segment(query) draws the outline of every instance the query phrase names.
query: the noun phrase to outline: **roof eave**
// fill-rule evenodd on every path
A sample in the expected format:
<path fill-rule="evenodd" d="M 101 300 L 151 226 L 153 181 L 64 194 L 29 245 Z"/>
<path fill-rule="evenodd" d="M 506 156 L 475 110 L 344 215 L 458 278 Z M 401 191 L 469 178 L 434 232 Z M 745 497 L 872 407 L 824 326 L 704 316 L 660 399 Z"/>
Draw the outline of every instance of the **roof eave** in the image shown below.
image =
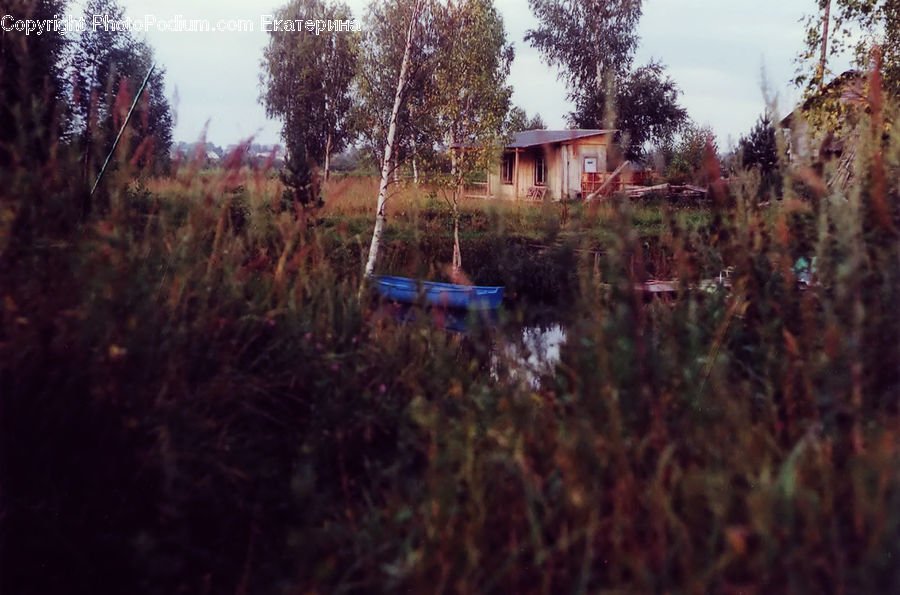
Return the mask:
<path fill-rule="evenodd" d="M 619 132 L 619 129 L 598 129 L 597 131 L 584 134 L 579 134 L 579 130 L 564 131 L 559 132 L 572 132 L 571 136 L 560 138 L 521 143 L 511 143 L 504 148 L 507 150 L 524 149 L 548 145 L 571 143 L 577 141 Z M 526 132 L 543 132 L 538 130 L 534 131 L 523 131 Z"/>

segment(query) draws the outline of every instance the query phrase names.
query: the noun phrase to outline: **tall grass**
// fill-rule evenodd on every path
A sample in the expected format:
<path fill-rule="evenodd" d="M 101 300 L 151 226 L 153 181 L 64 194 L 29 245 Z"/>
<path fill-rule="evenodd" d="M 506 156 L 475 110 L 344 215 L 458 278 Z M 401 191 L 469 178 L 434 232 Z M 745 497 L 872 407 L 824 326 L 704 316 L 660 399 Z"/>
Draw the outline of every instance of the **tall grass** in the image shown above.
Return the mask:
<path fill-rule="evenodd" d="M 490 327 L 464 337 L 446 333 L 428 321 L 399 324 L 373 301 L 357 299 L 362 262 L 358 236 L 366 234 L 374 193 L 364 180 L 334 180 L 320 212 L 283 209 L 277 183 L 263 173 L 233 168 L 209 177 L 187 169 L 173 179 L 132 183 L 126 170 L 110 182 L 105 206 L 79 221 L 78 196 L 65 182 L 70 165 L 63 151 L 41 171 L 13 171 L 3 201 L 0 278 L 0 588 L 4 592 L 602 592 L 892 592 L 900 589 L 900 487 L 898 439 L 900 253 L 897 179 L 900 174 L 900 133 L 877 124 L 883 108 L 873 103 L 850 193 L 835 194 L 804 169 L 786 181 L 786 200 L 761 208 L 753 193 L 714 186 L 715 204 L 704 214 L 616 203 L 605 207 L 466 203 L 472 243 L 486 245 L 480 279 L 513 274 L 533 278 L 536 266 L 567 266 L 571 290 L 557 307 L 569 324 L 560 364 L 534 388 L 491 345 L 500 339 Z M 446 232 L 440 199 L 405 189 L 388 212 L 397 248 L 381 263 L 384 270 L 440 273 Z M 646 301 L 633 284 L 654 275 L 677 277 L 685 289 L 672 299 Z M 725 266 L 734 266 L 732 290 L 699 295 L 688 286 Z M 816 257 L 814 285 L 801 289 L 794 266 L 799 257 Z M 562 257 L 541 261 L 541 254 L 559 243 Z"/>

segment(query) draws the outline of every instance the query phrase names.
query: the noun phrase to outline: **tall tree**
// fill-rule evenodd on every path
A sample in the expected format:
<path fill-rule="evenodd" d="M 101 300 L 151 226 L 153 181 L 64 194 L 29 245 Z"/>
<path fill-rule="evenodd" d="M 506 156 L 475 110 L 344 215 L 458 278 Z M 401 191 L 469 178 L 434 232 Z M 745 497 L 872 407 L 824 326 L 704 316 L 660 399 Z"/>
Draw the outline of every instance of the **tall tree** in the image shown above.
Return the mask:
<path fill-rule="evenodd" d="M 436 34 L 431 1 L 423 4 L 418 15 L 417 31 L 413 38 L 408 56 L 406 52 L 406 34 L 417 3 L 409 0 L 375 0 L 369 4 L 364 19 L 356 90 L 357 100 L 353 113 L 354 124 L 365 148 L 373 155 L 380 165 L 395 97 L 394 92 L 403 59 L 407 55 L 407 79 L 404 87 L 403 106 L 396 119 L 396 141 L 393 152 L 392 173 L 402 164 L 408 162 L 416 169 L 420 161 L 431 157 L 436 134 L 426 101 L 435 59 Z"/>
<path fill-rule="evenodd" d="M 637 27 L 642 11 L 640 0 L 529 0 L 529 6 L 539 22 L 538 28 L 527 32 L 525 39 L 542 52 L 544 59 L 551 65 L 561 69 L 561 75 L 570 89 L 570 97 L 577 99 L 583 89 L 602 89 L 609 99 L 615 96 L 614 88 L 617 80 L 629 70 L 638 44 Z M 607 119 L 606 128 L 613 128 L 613 122 Z"/>
<path fill-rule="evenodd" d="M 370 279 L 374 274 L 386 221 L 386 205 L 388 197 L 388 188 L 391 168 L 393 163 L 393 154 L 397 140 L 398 121 L 408 89 L 410 73 L 410 60 L 416 40 L 421 28 L 421 18 L 425 2 L 424 0 L 413 0 L 406 25 L 406 38 L 403 55 L 397 77 L 393 103 L 388 121 L 387 133 L 381 161 L 381 177 L 376 207 L 376 218 L 368 257 L 364 272 L 364 279 Z"/>
<path fill-rule="evenodd" d="M 527 33 L 526 40 L 541 51 L 545 60 L 558 68 L 569 89 L 569 97 L 577 107 L 569 119 L 577 127 L 618 129 L 626 156 L 632 159 L 644 158 L 649 144 L 661 145 L 669 142 L 687 120 L 687 113 L 678 103 L 679 88 L 657 60 L 632 71 L 633 56 L 638 44 L 637 27 L 642 11 L 642 0 L 530 0 L 531 9 L 539 21 L 539 27 Z"/>
<path fill-rule="evenodd" d="M 687 111 L 678 104 L 679 89 L 674 80 L 665 74 L 664 67 L 655 60 L 646 65 L 639 67 L 624 75 L 617 86 L 615 96 L 611 102 L 616 118 L 615 127 L 621 131 L 620 139 L 625 155 L 631 160 L 640 160 L 646 156 L 650 146 L 661 146 L 669 143 L 688 121 Z M 576 109 L 569 118 L 577 126 L 583 128 L 595 128 L 601 126 L 604 120 L 604 111 L 609 103 L 604 88 L 592 87 L 579 92 L 576 98 Z"/>
<path fill-rule="evenodd" d="M 102 161 L 112 146 L 130 107 L 133 98 L 153 62 L 152 48 L 143 41 L 135 39 L 129 32 L 89 26 L 83 30 L 70 58 L 71 78 L 73 82 L 73 134 L 77 136 L 84 159 L 84 176 L 86 182 L 91 183 Z M 172 139 L 173 120 L 170 107 L 165 95 L 165 70 L 157 66 L 149 80 L 145 94 L 137 105 L 126 135 L 126 142 L 120 145 L 125 152 L 141 166 L 158 172 L 167 168 Z M 95 14 L 106 14 L 112 19 L 120 19 L 124 12 L 115 0 L 90 0 L 85 9 L 86 19 Z"/>
<path fill-rule="evenodd" d="M 348 115 L 350 111 L 352 82 L 356 67 L 357 38 L 354 32 L 344 31 L 315 32 L 302 27 L 297 30 L 280 30 L 271 32 L 262 63 L 261 83 L 263 87 L 262 101 L 269 116 L 282 120 L 282 133 L 288 152 L 283 180 L 294 190 L 294 197 L 304 204 L 317 200 L 317 185 L 313 171 L 324 165 L 325 177 L 329 175 L 331 154 L 342 150 L 351 138 Z M 352 17 L 347 4 L 317 0 L 294 0 L 277 11 L 276 18 L 288 21 L 304 21 L 310 19 L 345 20 Z"/>
<path fill-rule="evenodd" d="M 546 129 L 547 127 L 539 113 L 529 118 L 526 111 L 522 108 L 518 106 L 512 106 L 508 112 L 504 126 L 504 131 L 507 136 L 511 135 L 517 132 L 531 130 Z"/>
<path fill-rule="evenodd" d="M 0 120 L 4 123 L 0 128 L 0 167 L 6 167 L 17 161 L 29 164 L 40 162 L 46 157 L 62 131 L 64 79 L 62 65 L 65 42 L 65 35 L 54 33 L 26 36 L 23 31 L 0 32 Z M 66 0 L 0 0 L 0 16 L 13 15 L 18 19 L 49 20 L 65 12 Z"/>
<path fill-rule="evenodd" d="M 504 120 L 509 108 L 511 89 L 506 83 L 514 50 L 507 42 L 502 20 L 490 0 L 450 0 L 445 2 L 417 0 L 413 3 L 390 0 L 370 6 L 370 21 L 378 34 L 368 37 L 362 54 L 373 68 L 361 67 L 362 112 L 370 124 L 363 129 L 368 130 L 374 143 L 379 137 L 371 131 L 387 130 L 387 139 L 380 154 L 382 161 L 382 184 L 380 188 L 375 231 L 366 270 L 367 277 L 373 273 L 385 220 L 384 213 L 390 172 L 397 167 L 396 155 L 415 150 L 427 165 L 431 179 L 445 187 L 454 210 L 454 270 L 459 270 L 461 263 L 458 239 L 458 208 L 463 181 L 468 174 L 487 165 L 492 148 L 500 146 Z M 395 14 L 400 18 L 394 22 L 406 23 L 406 36 L 391 110 L 387 118 L 380 114 L 384 109 L 383 86 L 374 82 L 388 78 L 393 70 L 398 42 L 396 24 L 394 30 L 378 29 L 382 20 L 372 15 Z M 451 165 L 449 173 L 443 170 L 443 156 L 435 152 L 428 156 L 421 153 L 442 144 L 450 149 Z"/>
<path fill-rule="evenodd" d="M 513 48 L 507 41 L 502 19 L 490 0 L 450 0 L 437 6 L 437 30 L 441 31 L 433 90 L 429 103 L 436 125 L 451 153 L 451 171 L 448 181 L 453 212 L 454 237 L 453 270 L 459 272 L 462 264 L 459 242 L 459 207 L 465 178 L 476 170 L 485 169 L 502 143 L 503 127 L 509 108 L 512 89 L 506 82 L 513 57 Z"/>

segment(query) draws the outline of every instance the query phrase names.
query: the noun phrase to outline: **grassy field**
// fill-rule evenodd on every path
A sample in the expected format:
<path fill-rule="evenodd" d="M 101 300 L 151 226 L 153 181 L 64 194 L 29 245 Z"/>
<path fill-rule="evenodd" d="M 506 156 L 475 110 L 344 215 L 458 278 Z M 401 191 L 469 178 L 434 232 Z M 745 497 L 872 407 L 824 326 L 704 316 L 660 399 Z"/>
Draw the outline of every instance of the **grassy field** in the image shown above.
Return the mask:
<path fill-rule="evenodd" d="M 462 265 L 475 282 L 503 282 L 511 290 L 504 317 L 542 303 L 566 314 L 567 334 L 560 363 L 535 386 L 524 381 L 496 349 L 498 328 L 481 328 L 460 336 L 423 321 L 400 325 L 359 289 L 375 194 L 372 179 L 335 179 L 324 190 L 325 207 L 309 212 L 283 207 L 278 182 L 267 172 L 183 170 L 171 179 L 136 181 L 138 173 L 122 169 L 112 176 L 90 215 L 83 214 L 77 156 L 59 155 L 40 172 L 22 169 L 10 172 L 0 224 L 0 592 L 455 592 L 894 592 L 900 590 L 900 458 L 898 448 L 900 249 L 898 200 L 900 135 L 893 131 L 861 145 L 855 182 L 848 194 L 828 191 L 805 169 L 786 177 L 785 200 L 761 208 L 751 182 L 713 188 L 711 203 L 702 209 L 615 201 L 600 205 L 465 202 Z M 405 186 L 391 201 L 382 272 L 441 278 L 450 259 L 450 212 L 440 196 Z M 686 289 L 669 298 L 649 301 L 633 290 L 635 281 L 677 277 Z M 707 294 L 688 291 L 686 286 L 726 266 L 734 267 L 732 290 Z M 815 257 L 815 283 L 805 290 L 798 284 L 795 262 Z"/>

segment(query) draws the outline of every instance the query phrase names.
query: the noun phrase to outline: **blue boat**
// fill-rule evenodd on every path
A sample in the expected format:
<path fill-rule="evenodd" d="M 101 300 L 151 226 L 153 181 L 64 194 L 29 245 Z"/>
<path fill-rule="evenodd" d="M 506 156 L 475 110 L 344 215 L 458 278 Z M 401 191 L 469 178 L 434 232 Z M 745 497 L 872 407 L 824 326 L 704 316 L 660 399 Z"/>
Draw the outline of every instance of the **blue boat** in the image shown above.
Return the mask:
<path fill-rule="evenodd" d="M 400 277 L 384 276 L 378 276 L 376 288 L 383 297 L 393 301 L 410 304 L 424 302 L 430 305 L 456 309 L 490 310 L 498 308 L 502 301 L 505 287 L 471 286 L 423 281 Z"/>

